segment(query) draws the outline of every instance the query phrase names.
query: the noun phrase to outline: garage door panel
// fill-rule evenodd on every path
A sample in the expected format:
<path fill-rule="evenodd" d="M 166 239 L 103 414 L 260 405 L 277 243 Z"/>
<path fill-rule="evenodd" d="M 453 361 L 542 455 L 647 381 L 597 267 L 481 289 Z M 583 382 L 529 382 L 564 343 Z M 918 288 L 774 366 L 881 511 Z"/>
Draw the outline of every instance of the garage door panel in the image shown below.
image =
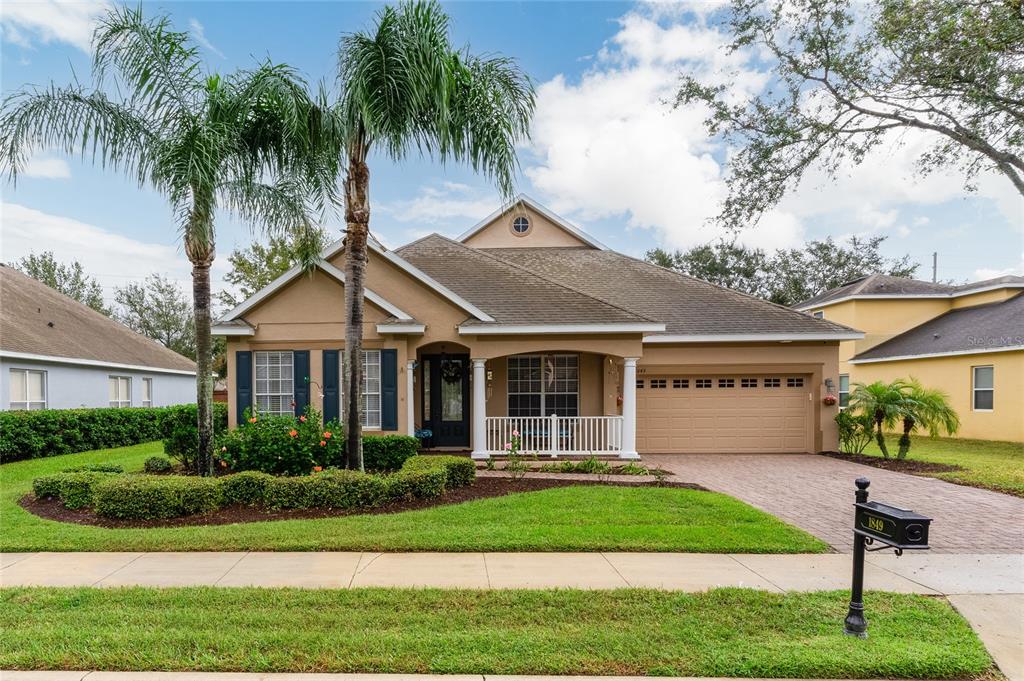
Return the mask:
<path fill-rule="evenodd" d="M 673 379 L 681 376 L 664 377 L 667 388 L 638 388 L 638 419 L 637 448 L 642 453 L 673 453 L 720 452 L 724 453 L 799 452 L 810 451 L 813 404 L 808 398 L 810 379 L 804 375 L 802 387 L 786 388 L 786 376 L 778 376 L 782 387 L 774 388 L 764 387 L 763 377 L 758 377 L 758 388 L 741 388 L 740 376 L 690 375 L 688 388 L 673 388 Z M 712 378 L 712 388 L 695 388 L 697 378 Z M 733 379 L 734 388 L 723 387 L 729 383 L 718 379 Z"/>

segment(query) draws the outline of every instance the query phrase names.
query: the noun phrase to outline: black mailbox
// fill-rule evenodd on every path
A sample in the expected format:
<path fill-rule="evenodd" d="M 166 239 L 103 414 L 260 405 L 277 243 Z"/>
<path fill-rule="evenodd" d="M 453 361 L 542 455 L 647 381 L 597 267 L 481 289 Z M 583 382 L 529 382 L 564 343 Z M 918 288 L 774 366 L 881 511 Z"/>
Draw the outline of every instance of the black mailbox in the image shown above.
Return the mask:
<path fill-rule="evenodd" d="M 911 511 L 887 504 L 874 501 L 863 501 L 855 504 L 855 532 L 870 540 L 874 540 L 901 550 L 916 549 L 928 549 L 928 532 L 931 519 Z"/>

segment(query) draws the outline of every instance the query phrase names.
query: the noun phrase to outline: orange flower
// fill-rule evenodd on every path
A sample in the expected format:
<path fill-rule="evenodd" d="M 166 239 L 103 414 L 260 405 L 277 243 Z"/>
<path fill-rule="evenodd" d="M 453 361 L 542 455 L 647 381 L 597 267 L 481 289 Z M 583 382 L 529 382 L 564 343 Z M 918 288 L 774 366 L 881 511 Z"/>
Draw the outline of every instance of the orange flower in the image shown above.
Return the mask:
<path fill-rule="evenodd" d="M 221 467 L 226 468 L 227 466 L 227 462 L 223 460 L 221 460 L 220 463 Z"/>
<path fill-rule="evenodd" d="M 297 430 L 293 429 L 289 431 L 289 435 L 294 438 L 295 437 L 297 436 L 298 432 Z"/>
<path fill-rule="evenodd" d="M 323 470 L 321 466 L 314 466 L 313 471 L 316 472 L 320 472 Z"/>
<path fill-rule="evenodd" d="M 256 417 L 252 417 L 248 419 L 249 423 L 255 423 L 257 422 L 257 418 Z"/>
<path fill-rule="evenodd" d="M 319 443 L 319 444 L 321 447 L 326 446 L 326 441 L 322 440 Z"/>
<path fill-rule="evenodd" d="M 300 422 L 305 423 L 307 420 L 306 416 L 303 415 L 299 417 Z"/>
<path fill-rule="evenodd" d="M 325 439 L 329 439 L 332 437 L 332 433 L 330 431 L 326 431 L 322 434 Z"/>

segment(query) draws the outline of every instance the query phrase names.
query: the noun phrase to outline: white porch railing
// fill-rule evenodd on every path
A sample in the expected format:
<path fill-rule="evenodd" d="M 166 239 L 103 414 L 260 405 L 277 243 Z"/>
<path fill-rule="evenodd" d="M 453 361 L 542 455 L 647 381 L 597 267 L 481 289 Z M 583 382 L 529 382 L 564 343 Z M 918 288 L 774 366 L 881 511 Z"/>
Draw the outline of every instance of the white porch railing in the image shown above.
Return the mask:
<path fill-rule="evenodd" d="M 556 457 L 563 455 L 572 456 L 587 455 L 618 454 L 621 449 L 623 416 L 596 416 L 562 417 L 553 415 L 546 417 L 485 417 L 487 453 L 491 455 L 507 454 L 506 445 L 513 439 L 513 432 L 518 432 L 521 454 L 535 454 Z"/>

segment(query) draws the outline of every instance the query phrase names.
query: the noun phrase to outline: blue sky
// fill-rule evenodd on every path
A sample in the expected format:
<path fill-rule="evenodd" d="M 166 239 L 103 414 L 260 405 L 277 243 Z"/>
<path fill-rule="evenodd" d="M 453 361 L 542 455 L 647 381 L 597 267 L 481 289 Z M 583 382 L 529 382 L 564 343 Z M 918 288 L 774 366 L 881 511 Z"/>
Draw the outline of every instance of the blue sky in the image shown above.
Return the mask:
<path fill-rule="evenodd" d="M 448 2 L 455 41 L 482 52 L 499 52 L 516 57 L 537 84 L 539 95 L 532 142 L 521 150 L 520 188 L 616 249 L 638 256 L 653 246 L 682 247 L 715 239 L 718 233 L 706 223 L 721 196 L 723 150 L 705 137 L 700 110 L 672 111 L 664 104 L 681 69 L 709 74 L 726 67 L 739 72 L 733 86 L 737 93 L 757 91 L 768 80 L 756 61 L 742 55 L 727 58 L 720 48 L 725 39 L 708 4 L 654 5 L 608 2 Z M 956 172 L 915 179 L 913 161 L 928 139 L 905 136 L 835 182 L 815 173 L 756 229 L 740 236 L 747 243 L 770 248 L 798 245 L 806 239 L 867 233 L 889 236 L 885 249 L 891 255 L 909 254 L 924 265 L 918 276 L 930 277 L 931 251 L 939 251 L 939 277 L 963 281 L 1022 270 L 1024 205 L 1006 181 L 996 176 L 981 177 L 976 194 L 968 194 Z M 188 265 L 179 247 L 167 203 L 159 196 L 91 165 L 44 150 L 34 158 L 29 175 L 15 187 L 4 184 L 2 261 L 14 260 L 30 251 L 52 250 L 62 259 L 80 259 L 111 295 L 112 288 L 156 270 L 188 284 Z M 367 27 L 380 4 L 327 2 L 145 2 L 147 13 L 168 12 L 178 28 L 193 31 L 209 70 L 226 72 L 267 57 L 295 65 L 312 81 L 333 77 L 335 47 L 341 33 Z M 379 157 L 372 163 L 373 232 L 392 247 L 433 231 L 455 236 L 498 206 L 494 191 L 466 169 L 413 158 L 399 166 Z M 60 4 L 46 0 L 27 4 L 5 2 L 2 9 L 2 89 L 5 95 L 27 83 L 89 81 L 88 35 L 103 2 Z M 223 217 L 219 220 L 217 277 L 225 271 L 226 254 L 254 238 L 246 226 Z"/>

